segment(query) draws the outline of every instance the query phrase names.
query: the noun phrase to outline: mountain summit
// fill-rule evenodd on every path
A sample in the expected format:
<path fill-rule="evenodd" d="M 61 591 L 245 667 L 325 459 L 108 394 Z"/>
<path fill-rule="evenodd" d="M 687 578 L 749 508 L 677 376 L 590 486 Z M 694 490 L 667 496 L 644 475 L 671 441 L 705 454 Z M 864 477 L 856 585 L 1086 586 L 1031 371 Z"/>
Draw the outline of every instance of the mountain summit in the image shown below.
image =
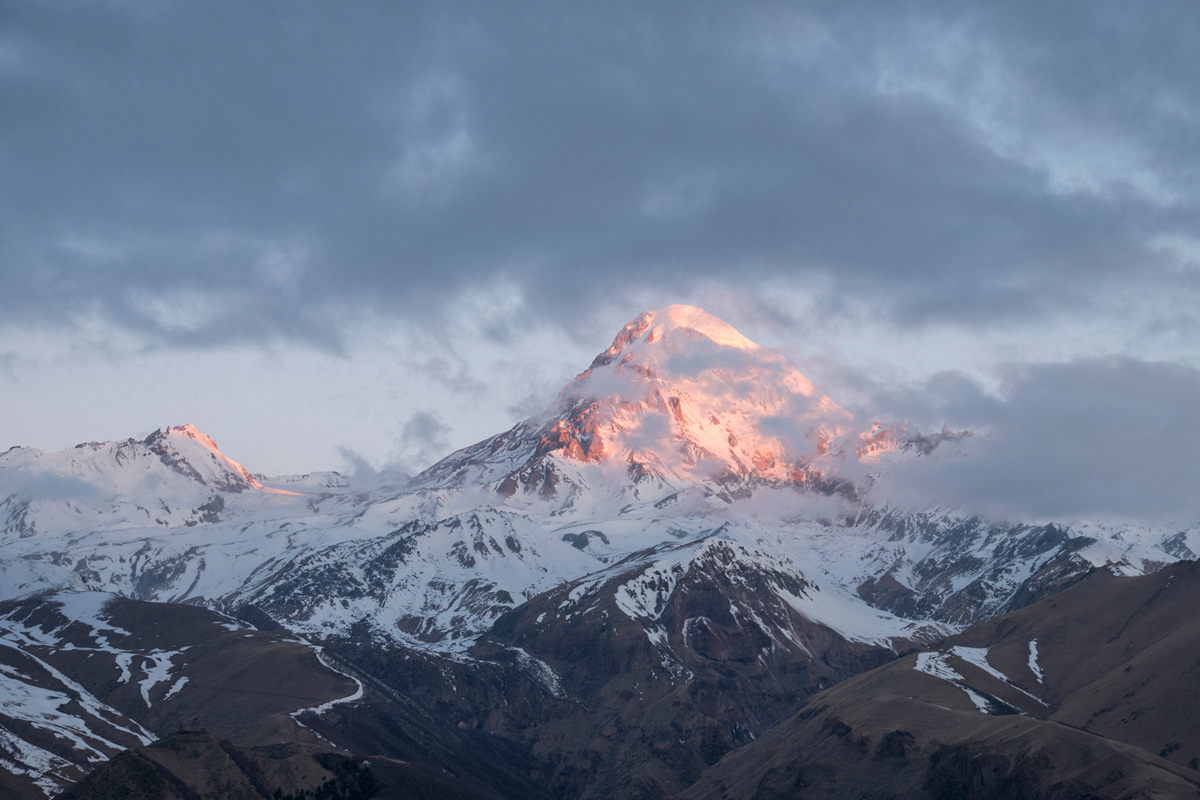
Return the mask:
<path fill-rule="evenodd" d="M 831 439 L 847 431 L 852 418 L 779 355 L 752 342 L 723 321 L 696 307 L 676 305 L 642 314 L 623 328 L 609 348 L 560 393 L 558 408 L 563 411 L 547 444 L 561 444 L 567 456 L 610 457 L 663 474 L 697 480 L 725 474 L 803 480 L 802 466 L 827 452 Z"/>
<path fill-rule="evenodd" d="M 667 333 L 677 331 L 687 331 L 689 335 L 704 337 L 718 344 L 748 350 L 761 348 L 724 321 L 704 310 L 694 306 L 675 304 L 656 311 L 646 311 L 626 325 L 615 341 L 612 347 L 598 358 L 614 354 L 622 347 L 648 331 L 647 341 L 652 342 Z"/>
<path fill-rule="evenodd" d="M 783 357 L 751 341 L 727 323 L 699 308 L 674 304 L 660 310 L 644 312 L 623 327 L 610 346 L 560 392 L 554 403 L 542 414 L 521 423 L 509 431 L 458 452 L 418 476 L 418 483 L 461 485 L 466 481 L 495 482 L 505 494 L 535 487 L 542 496 L 556 493 L 562 465 L 595 465 L 639 481 L 652 476 L 670 484 L 755 479 L 803 483 L 812 472 L 824 472 L 834 452 L 833 442 L 851 432 L 852 416 L 821 392 Z"/>
<path fill-rule="evenodd" d="M 242 465 L 221 453 L 215 441 L 191 424 L 169 427 L 164 430 L 157 430 L 140 443 L 160 459 L 162 463 L 181 475 L 220 491 L 233 493 L 264 488 Z"/>

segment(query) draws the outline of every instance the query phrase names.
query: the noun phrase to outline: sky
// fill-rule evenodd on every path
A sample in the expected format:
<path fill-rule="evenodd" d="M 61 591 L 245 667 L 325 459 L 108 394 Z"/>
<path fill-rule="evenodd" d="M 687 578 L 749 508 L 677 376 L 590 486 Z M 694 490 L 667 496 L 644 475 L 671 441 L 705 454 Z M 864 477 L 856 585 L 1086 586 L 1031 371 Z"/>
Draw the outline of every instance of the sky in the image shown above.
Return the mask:
<path fill-rule="evenodd" d="M 991 456 L 972 469 L 929 478 L 962 501 L 1048 514 L 1200 513 L 1192 489 L 1200 478 L 1200 394 L 1200 6 L 1187 0 L 1152 3 L 600 3 L 35 2 L 0 0 L 0 444 L 59 449 L 82 441 L 139 438 L 166 424 L 194 423 L 251 470 L 270 474 L 418 468 L 538 411 L 638 312 L 679 302 L 700 305 L 788 358 L 834 400 L 858 414 L 991 431 Z"/>

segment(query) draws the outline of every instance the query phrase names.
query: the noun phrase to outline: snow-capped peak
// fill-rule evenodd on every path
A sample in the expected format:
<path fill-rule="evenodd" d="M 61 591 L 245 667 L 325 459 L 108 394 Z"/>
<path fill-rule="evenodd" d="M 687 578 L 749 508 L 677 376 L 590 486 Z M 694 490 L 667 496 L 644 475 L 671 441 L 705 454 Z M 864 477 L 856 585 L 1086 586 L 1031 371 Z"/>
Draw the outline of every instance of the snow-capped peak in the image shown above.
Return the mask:
<path fill-rule="evenodd" d="M 156 431 L 146 438 L 142 443 L 158 456 L 164 465 L 183 475 L 222 491 L 239 492 L 250 488 L 261 489 L 265 488 L 242 465 L 221 453 L 213 439 L 190 424 L 178 426 L 167 426 L 165 430 Z"/>
<path fill-rule="evenodd" d="M 164 430 L 153 433 L 142 443 L 158 456 L 163 463 L 181 474 L 221 491 L 236 492 L 252 489 L 271 494 L 296 495 L 301 493 L 284 489 L 265 486 L 241 464 L 222 453 L 214 440 L 191 424 L 169 426 Z"/>
<path fill-rule="evenodd" d="M 86 442 L 64 451 L 44 452 L 29 448 L 14 448 L 0 455 L 0 485 L 9 487 L 0 499 L 0 538 L 12 535 L 24 537 L 70 530 L 83 523 L 100 529 L 149 525 L 157 527 L 188 527 L 222 518 L 230 495 L 244 494 L 251 505 L 261 495 L 296 495 L 300 493 L 264 486 L 237 462 L 222 454 L 213 440 L 192 425 L 156 430 L 143 440 L 130 439 L 116 442 Z"/>
<path fill-rule="evenodd" d="M 213 453 L 224 458 L 223 454 L 220 453 L 217 443 L 210 437 L 191 424 L 185 424 L 178 426 L 167 426 L 164 432 L 165 435 L 174 437 L 182 435 L 190 439 L 194 440 Z"/>
<path fill-rule="evenodd" d="M 464 482 L 495 483 L 503 494 L 510 494 L 518 484 L 541 496 L 562 496 L 558 484 L 565 478 L 558 468 L 587 462 L 606 468 L 621 486 L 654 475 L 670 486 L 755 477 L 803 484 L 814 471 L 826 473 L 831 456 L 830 443 L 851 430 L 852 418 L 778 354 L 751 341 L 727 323 L 697 307 L 676 305 L 640 314 L 622 328 L 608 348 L 563 389 L 547 411 L 505 433 L 449 456 L 414 479 L 416 485 L 460 485 Z"/>
<path fill-rule="evenodd" d="M 750 340 L 726 322 L 698 307 L 678 304 L 653 311 L 646 311 L 625 326 L 621 334 L 637 331 L 631 339 L 625 339 L 628 344 L 640 340 L 651 343 L 678 332 L 693 336 L 698 335 L 722 346 L 748 350 L 760 349 L 759 345 Z M 624 337 L 619 334 L 613 348 L 618 348 Z"/>
<path fill-rule="evenodd" d="M 851 416 L 819 391 L 781 356 L 752 342 L 730 325 L 696 306 L 675 305 L 641 314 L 623 328 L 610 346 L 561 393 L 551 431 L 543 438 L 542 450 L 562 449 L 567 456 L 590 460 L 613 459 L 644 466 L 658 473 L 697 478 L 728 472 L 795 479 L 797 466 L 824 452 L 828 441 L 846 431 Z"/>

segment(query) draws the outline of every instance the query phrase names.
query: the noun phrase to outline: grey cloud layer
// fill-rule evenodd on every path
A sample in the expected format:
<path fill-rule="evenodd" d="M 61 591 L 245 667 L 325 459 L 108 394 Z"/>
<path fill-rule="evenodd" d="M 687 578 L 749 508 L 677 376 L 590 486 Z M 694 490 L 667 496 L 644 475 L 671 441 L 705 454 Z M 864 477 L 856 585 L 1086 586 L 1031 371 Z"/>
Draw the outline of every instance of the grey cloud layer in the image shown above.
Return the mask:
<path fill-rule="evenodd" d="M 413 4 L 345 7 L 316 4 L 5 4 L 0 36 L 0 226 L 0 312 L 8 319 L 70 326 L 97 317 L 163 341 L 191 344 L 297 339 L 337 347 L 346 322 L 364 311 L 433 318 L 462 288 L 502 279 L 518 286 L 529 309 L 567 321 L 598 298 L 618 302 L 637 288 L 684 289 L 703 279 L 743 288 L 773 277 L 824 287 L 828 312 L 862 301 L 907 325 L 936 319 L 974 326 L 1020 316 L 1034 321 L 1134 283 L 1157 292 L 1197 295 L 1197 154 L 1200 10 L 1180 1 L 1139 10 L 1123 3 L 1056 6 L 1016 3 L 948 15 L 942 4 L 681 5 L 603 4 L 592 7 Z"/>

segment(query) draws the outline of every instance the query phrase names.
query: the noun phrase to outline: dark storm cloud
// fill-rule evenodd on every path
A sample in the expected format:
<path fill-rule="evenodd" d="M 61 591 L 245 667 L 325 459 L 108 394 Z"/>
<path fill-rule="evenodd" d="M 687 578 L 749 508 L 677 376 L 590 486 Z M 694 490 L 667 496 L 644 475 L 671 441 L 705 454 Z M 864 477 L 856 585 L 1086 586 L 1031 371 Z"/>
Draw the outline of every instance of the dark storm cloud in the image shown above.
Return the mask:
<path fill-rule="evenodd" d="M 685 289 L 700 280 L 735 281 L 739 290 L 778 276 L 823 287 L 828 314 L 855 298 L 906 324 L 941 319 L 972 325 L 1081 307 L 1130 280 L 1167 291 L 1197 291 L 1161 236 L 1195 238 L 1200 14 L 1192 3 L 1003 4 L 987 9 L 920 4 L 625 4 L 562 5 L 431 4 L 330 5 L 313 3 L 63 4 L 11 2 L 0 17 L 0 226 L 0 311 L 6 319 L 71 324 L 98 317 L 170 343 L 205 344 L 286 338 L 338 347 L 347 322 L 367 311 L 433 319 L 463 287 L 510 281 L 539 314 L 569 322 L 600 302 L 622 302 L 634 289 Z"/>
<path fill-rule="evenodd" d="M 1131 518 L 1166 518 L 1200 513 L 1200 404 L 1200 372 L 1192 367 L 1122 358 L 1111 358 L 1011 367 L 997 396 L 989 393 L 967 377 L 947 374 L 939 376 L 907 398 L 891 394 L 892 410 L 944 420 L 951 428 L 969 428 L 979 433 L 965 444 L 966 456 L 919 459 L 882 486 L 881 493 L 896 500 L 962 504 L 968 510 L 1020 519 L 1105 514 Z"/>

